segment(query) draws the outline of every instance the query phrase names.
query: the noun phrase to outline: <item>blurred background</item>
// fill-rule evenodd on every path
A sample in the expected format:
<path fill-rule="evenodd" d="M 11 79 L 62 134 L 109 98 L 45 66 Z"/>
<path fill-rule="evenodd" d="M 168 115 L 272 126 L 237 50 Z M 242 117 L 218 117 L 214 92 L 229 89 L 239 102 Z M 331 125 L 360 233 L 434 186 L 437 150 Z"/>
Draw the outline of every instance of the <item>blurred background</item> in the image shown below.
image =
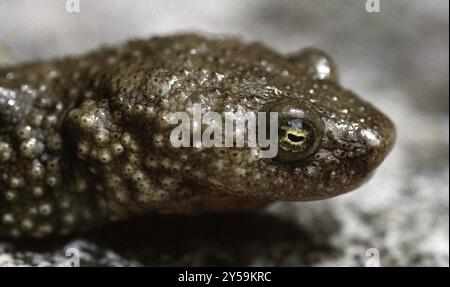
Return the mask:
<path fill-rule="evenodd" d="M 449 1 L 380 0 L 380 12 L 367 13 L 365 0 L 251 1 L 239 0 L 217 1 L 197 0 L 191 1 L 175 0 L 156 1 L 80 0 L 80 13 L 67 13 L 64 0 L 1 0 L 0 5 L 0 63 L 16 63 L 79 54 L 104 45 L 114 45 L 133 38 L 145 38 L 185 31 L 238 35 L 247 41 L 258 40 L 281 52 L 291 52 L 307 46 L 314 46 L 329 52 L 337 62 L 343 85 L 370 101 L 391 117 L 397 126 L 398 138 L 394 150 L 370 181 L 358 190 L 330 200 L 304 203 L 278 203 L 259 213 L 191 217 L 169 216 L 153 216 L 111 226 L 82 236 L 54 239 L 45 242 L 0 240 L 0 266 L 21 265 L 62 265 L 66 261 L 65 250 L 73 246 L 81 250 L 81 266 L 175 266 L 233 265 L 256 266 L 365 266 L 378 254 L 381 266 L 449 266 Z"/>

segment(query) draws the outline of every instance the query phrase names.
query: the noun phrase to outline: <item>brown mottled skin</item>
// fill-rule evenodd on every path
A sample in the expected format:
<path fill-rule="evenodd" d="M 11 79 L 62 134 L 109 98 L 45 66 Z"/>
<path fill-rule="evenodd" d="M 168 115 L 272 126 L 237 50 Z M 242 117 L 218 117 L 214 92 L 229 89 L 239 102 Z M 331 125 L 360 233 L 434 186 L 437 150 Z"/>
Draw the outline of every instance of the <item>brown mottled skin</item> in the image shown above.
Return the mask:
<path fill-rule="evenodd" d="M 286 56 L 280 54 L 259 43 L 247 44 L 232 38 L 209 39 L 195 35 L 179 35 L 130 42 L 115 48 L 104 48 L 82 56 L 34 63 L 0 69 L 0 237 L 40 237 L 89 229 L 112 221 L 152 212 L 171 212 L 188 213 L 251 209 L 277 200 L 298 201 L 325 199 L 354 189 L 363 183 L 391 150 L 395 135 L 393 123 L 373 106 L 339 85 L 334 64 L 326 54 L 316 49 L 308 49 Z M 188 110 L 195 103 L 201 103 L 203 109 L 220 112 L 233 111 L 279 111 L 285 116 L 280 121 L 296 118 L 308 123 L 315 133 L 305 151 L 290 150 L 291 143 L 287 141 L 277 158 L 258 158 L 259 148 L 175 148 L 168 142 L 172 128 L 165 119 L 168 113 Z"/>

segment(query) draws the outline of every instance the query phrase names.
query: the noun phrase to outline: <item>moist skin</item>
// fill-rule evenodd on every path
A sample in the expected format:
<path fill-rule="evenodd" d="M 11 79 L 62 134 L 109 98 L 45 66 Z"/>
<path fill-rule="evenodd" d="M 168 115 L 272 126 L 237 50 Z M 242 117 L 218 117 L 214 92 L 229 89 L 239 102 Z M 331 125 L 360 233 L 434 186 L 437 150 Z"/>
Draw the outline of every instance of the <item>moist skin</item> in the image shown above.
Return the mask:
<path fill-rule="evenodd" d="M 234 38 L 206 38 L 191 34 L 132 41 L 114 48 L 103 48 L 81 56 L 32 63 L 0 69 L 0 237 L 42 237 L 89 229 L 114 221 L 152 212 L 171 213 L 191 213 L 253 209 L 275 201 L 301 201 L 325 199 L 354 189 L 363 183 L 391 150 L 395 137 L 395 130 L 391 121 L 371 104 L 340 86 L 336 69 L 332 59 L 322 51 L 310 47 L 288 55 L 282 55 L 259 43 L 244 43 Z M 284 111 L 288 118 L 293 111 L 300 111 L 315 137 L 314 145 L 307 149 L 286 149 L 276 158 L 260 158 L 258 148 L 174 148 L 168 139 L 173 128 L 165 119 L 169 113 L 188 110 L 194 103 L 201 103 L 203 109 L 222 113 L 238 111 Z"/>

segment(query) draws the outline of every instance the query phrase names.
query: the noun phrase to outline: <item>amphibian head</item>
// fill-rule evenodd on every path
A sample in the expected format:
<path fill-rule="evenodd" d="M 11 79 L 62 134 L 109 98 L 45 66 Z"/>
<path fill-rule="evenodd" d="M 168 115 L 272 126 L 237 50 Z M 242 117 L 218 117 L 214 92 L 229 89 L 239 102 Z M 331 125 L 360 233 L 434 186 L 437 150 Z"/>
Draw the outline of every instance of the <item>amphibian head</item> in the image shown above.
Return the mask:
<path fill-rule="evenodd" d="M 107 186 L 118 191 L 133 188 L 141 201 L 162 201 L 174 206 L 190 196 L 200 197 L 223 196 L 254 199 L 300 201 L 328 198 L 356 188 L 367 179 L 390 151 L 394 142 L 395 133 L 393 123 L 372 105 L 340 86 L 335 66 L 330 57 L 320 50 L 308 48 L 285 57 L 258 43 L 246 44 L 234 39 L 207 40 L 201 37 L 189 35 L 155 39 L 143 48 L 140 41 L 128 46 L 128 53 L 137 55 L 135 60 L 129 62 L 114 74 L 111 86 L 111 97 L 102 103 L 90 103 L 108 108 L 101 115 L 119 132 L 119 136 L 126 135 L 128 144 L 121 156 L 108 153 L 105 163 L 96 165 L 105 171 L 106 182 L 117 182 Z M 173 112 L 188 112 L 192 117 L 192 106 L 197 103 L 201 104 L 203 112 L 212 111 L 220 113 L 241 111 L 264 112 L 278 112 L 279 118 L 278 140 L 279 146 L 278 155 L 274 158 L 259 158 L 260 148 L 238 147 L 217 148 L 173 147 L 170 141 L 170 135 L 175 126 L 168 123 L 167 118 Z M 122 185 L 125 171 L 135 183 Z M 86 103 L 82 111 L 95 110 Z"/>
<path fill-rule="evenodd" d="M 150 212 L 195 212 L 254 208 L 275 200 L 302 201 L 328 198 L 354 189 L 367 179 L 392 148 L 395 135 L 393 123 L 373 106 L 340 86 L 335 66 L 329 56 L 314 48 L 284 56 L 258 43 L 246 44 L 236 39 L 209 39 L 195 35 L 181 35 L 130 42 L 119 47 L 102 49 L 77 57 L 31 63 L 0 70 L 0 236 L 30 236 L 41 237 L 56 233 L 62 234 L 96 227 L 112 220 L 123 219 Z M 176 126 L 170 120 L 172 113 L 183 112 L 191 119 L 195 104 L 200 104 L 203 112 L 214 112 L 223 117 L 227 112 L 277 113 L 278 125 L 272 134 L 278 144 L 277 155 L 271 158 L 260 157 L 265 150 L 259 147 L 175 147 L 170 138 Z M 201 125 L 188 124 L 190 132 L 208 130 L 208 123 Z M 268 127 L 258 122 L 258 129 Z M 193 146 L 198 143 L 192 138 Z"/>

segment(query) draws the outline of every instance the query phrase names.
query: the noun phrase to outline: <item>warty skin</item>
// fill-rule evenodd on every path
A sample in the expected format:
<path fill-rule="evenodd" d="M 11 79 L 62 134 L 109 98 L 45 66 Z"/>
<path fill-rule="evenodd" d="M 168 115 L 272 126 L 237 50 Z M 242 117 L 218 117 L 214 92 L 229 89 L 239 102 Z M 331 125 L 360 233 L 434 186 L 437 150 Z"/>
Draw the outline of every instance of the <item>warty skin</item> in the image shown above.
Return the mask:
<path fill-rule="evenodd" d="M 335 66 L 331 58 L 319 49 L 310 48 L 285 56 L 259 43 L 244 43 L 234 38 L 207 38 L 191 34 L 132 41 L 114 48 L 103 48 L 82 56 L 38 62 L 0 69 L 0 237 L 43 237 L 89 229 L 114 221 L 152 212 L 173 213 L 191 213 L 253 209 L 274 201 L 302 201 L 324 199 L 353 190 L 366 181 L 392 148 L 395 138 L 394 125 L 386 116 L 369 103 L 340 86 Z M 169 141 L 170 133 L 174 127 L 165 120 L 170 112 L 188 111 L 196 103 L 201 103 L 204 111 L 228 112 L 243 111 L 277 111 L 280 115 L 279 126 L 288 128 L 280 132 L 280 155 L 270 159 L 259 158 L 259 148 L 174 148 Z M 297 136 L 293 140 L 302 142 L 290 143 L 289 132 Z M 295 130 L 299 124 L 305 129 Z"/>

